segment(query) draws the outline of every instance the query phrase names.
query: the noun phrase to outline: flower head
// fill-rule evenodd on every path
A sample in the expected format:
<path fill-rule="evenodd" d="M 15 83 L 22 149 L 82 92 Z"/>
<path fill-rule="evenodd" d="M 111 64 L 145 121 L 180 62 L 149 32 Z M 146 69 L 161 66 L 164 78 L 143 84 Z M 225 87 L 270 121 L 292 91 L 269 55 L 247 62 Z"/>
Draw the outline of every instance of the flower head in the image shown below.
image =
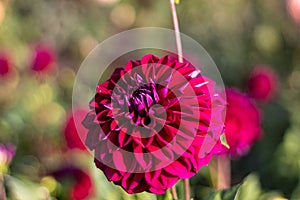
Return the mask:
<path fill-rule="evenodd" d="M 146 191 L 153 193 L 162 194 L 180 179 L 192 177 L 202 166 L 207 165 L 211 157 L 211 152 L 220 135 L 223 128 L 222 113 L 224 107 L 216 106 L 218 113 L 214 116 L 212 106 L 221 98 L 214 92 L 214 83 L 209 79 L 201 75 L 201 71 L 186 61 L 182 63 L 178 62 L 177 58 L 170 56 L 159 58 L 153 55 L 146 55 L 140 60 L 130 60 L 124 68 L 118 68 L 114 71 L 109 80 L 97 86 L 97 93 L 90 103 L 91 112 L 86 117 L 82 124 L 89 129 L 86 141 L 87 145 L 91 150 L 95 150 L 95 162 L 98 168 L 102 170 L 108 179 L 121 186 L 129 193 L 136 193 Z"/>
<path fill-rule="evenodd" d="M 2 172 L 6 172 L 7 169 L 13 158 L 15 154 L 16 149 L 14 145 L 10 144 L 5 145 L 1 144 L 0 145 L 0 173 Z"/>
<path fill-rule="evenodd" d="M 235 89 L 227 89 L 226 91 L 227 101 L 228 103 L 226 111 L 225 126 L 226 127 L 225 132 L 226 140 L 230 148 L 229 149 L 223 146 L 222 147 L 221 154 L 230 154 L 233 156 L 241 156 L 247 153 L 250 148 L 254 142 L 260 138 L 261 134 L 260 122 L 261 122 L 259 110 L 258 109 L 247 95 L 241 93 Z"/>
<path fill-rule="evenodd" d="M 49 47 L 44 45 L 37 45 L 34 50 L 34 52 L 31 69 L 34 71 L 38 72 L 42 72 L 51 71 L 56 58 L 55 59 L 55 54 L 53 50 Z"/>
<path fill-rule="evenodd" d="M 248 82 L 248 91 L 250 96 L 259 101 L 263 101 L 265 102 L 269 100 L 275 95 L 277 88 L 277 77 L 275 73 L 270 67 L 266 66 L 259 66 L 255 67 L 250 76 Z"/>

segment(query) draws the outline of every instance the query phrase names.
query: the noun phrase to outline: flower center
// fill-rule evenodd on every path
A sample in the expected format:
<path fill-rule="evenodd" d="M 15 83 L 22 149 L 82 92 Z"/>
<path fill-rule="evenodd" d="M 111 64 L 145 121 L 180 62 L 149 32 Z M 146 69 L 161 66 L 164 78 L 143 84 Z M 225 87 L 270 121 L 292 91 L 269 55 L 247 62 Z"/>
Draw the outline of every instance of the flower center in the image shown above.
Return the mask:
<path fill-rule="evenodd" d="M 134 91 L 129 101 L 129 111 L 132 115 L 132 117 L 133 121 L 139 125 L 148 125 L 151 121 L 151 120 L 149 116 L 149 111 L 151 107 L 152 106 L 158 102 L 159 98 L 156 89 L 156 85 L 151 83 L 143 86 Z"/>

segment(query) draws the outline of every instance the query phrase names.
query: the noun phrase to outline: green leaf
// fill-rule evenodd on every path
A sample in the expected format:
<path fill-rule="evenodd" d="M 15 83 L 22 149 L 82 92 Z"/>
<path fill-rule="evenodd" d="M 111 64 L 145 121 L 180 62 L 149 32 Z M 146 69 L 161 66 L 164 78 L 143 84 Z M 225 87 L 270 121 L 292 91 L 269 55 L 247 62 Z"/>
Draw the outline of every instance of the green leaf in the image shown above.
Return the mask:
<path fill-rule="evenodd" d="M 5 178 L 9 193 L 10 194 L 12 199 L 24 200 L 41 199 L 49 199 L 50 197 L 49 191 L 43 187 L 42 187 L 38 184 L 30 181 L 24 178 L 18 178 L 6 175 Z"/>
<path fill-rule="evenodd" d="M 252 200 L 256 200 L 261 198 L 262 193 L 258 176 L 254 174 L 251 174 L 245 178 L 241 184 L 232 187 L 232 188 L 211 193 L 205 200 Z"/>
<path fill-rule="evenodd" d="M 238 200 L 246 199 L 249 200 L 255 200 L 259 199 L 259 198 L 261 194 L 261 188 L 258 176 L 255 174 L 249 174 L 244 180 L 239 190 L 239 196 Z"/>
<path fill-rule="evenodd" d="M 236 185 L 229 189 L 225 190 L 218 191 L 211 194 L 206 198 L 204 199 L 207 200 L 236 200 L 238 195 L 238 190 L 239 192 L 240 185 Z"/>
<path fill-rule="evenodd" d="M 180 2 L 180 0 L 174 0 L 176 4 L 179 4 Z"/>
<path fill-rule="evenodd" d="M 225 134 L 224 133 L 220 136 L 221 144 L 227 148 L 228 149 L 230 149 L 230 147 L 228 143 L 227 142 Z"/>

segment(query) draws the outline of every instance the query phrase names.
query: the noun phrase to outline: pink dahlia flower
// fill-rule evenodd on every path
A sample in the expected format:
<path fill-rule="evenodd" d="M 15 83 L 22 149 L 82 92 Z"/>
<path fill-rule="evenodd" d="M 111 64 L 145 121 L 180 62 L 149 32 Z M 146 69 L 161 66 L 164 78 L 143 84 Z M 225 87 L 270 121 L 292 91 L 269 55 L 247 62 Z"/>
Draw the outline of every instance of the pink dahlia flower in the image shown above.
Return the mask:
<path fill-rule="evenodd" d="M 230 154 L 233 156 L 241 156 L 247 153 L 254 142 L 260 138 L 261 134 L 260 122 L 261 122 L 259 110 L 247 95 L 241 93 L 235 89 L 227 89 L 226 93 L 228 105 L 227 104 L 225 123 L 225 134 L 227 142 L 230 147 L 229 149 L 223 146 L 221 147 L 222 149 L 221 154 Z"/>
<path fill-rule="evenodd" d="M 87 134 L 87 129 L 82 126 L 81 122 L 85 117 L 88 112 L 88 111 L 81 109 L 79 109 L 73 112 L 68 118 L 66 122 L 66 125 L 64 129 L 64 135 L 66 143 L 68 148 L 73 149 L 87 150 L 87 149 L 83 142 L 84 142 L 85 139 Z"/>
<path fill-rule="evenodd" d="M 67 166 L 53 172 L 52 175 L 53 176 L 59 181 L 63 183 L 66 182 L 69 184 L 71 183 L 71 187 L 68 194 L 67 193 L 68 199 L 77 200 L 83 200 L 87 199 L 93 195 L 94 186 L 90 175 L 81 169 L 74 166 Z"/>
<path fill-rule="evenodd" d="M 182 64 L 175 57 L 167 56 L 160 58 L 153 55 L 146 55 L 140 60 L 130 60 L 124 68 L 119 68 L 115 70 L 109 80 L 97 86 L 97 93 L 90 103 L 91 112 L 86 117 L 82 124 L 89 130 L 85 144 L 94 152 L 96 166 L 103 171 L 109 181 L 121 186 L 129 193 L 136 193 L 146 191 L 158 194 L 162 194 L 180 179 L 193 177 L 202 166 L 207 165 L 211 157 L 211 152 L 223 129 L 223 124 L 221 118 L 224 106 L 220 106 L 216 118 L 213 117 L 212 106 L 221 99 L 214 91 L 214 83 L 207 78 L 202 76 L 200 71 L 185 60 Z"/>
<path fill-rule="evenodd" d="M 56 57 L 54 52 L 50 47 L 43 45 L 37 45 L 34 50 L 34 53 L 31 67 L 33 71 L 40 72 L 48 72 L 52 70 L 53 69 L 53 65 L 55 61 Z"/>
<path fill-rule="evenodd" d="M 10 60 L 8 56 L 6 54 L 2 53 L 0 55 L 0 76 L 4 76 L 3 77 L 9 73 L 11 66 Z"/>
<path fill-rule="evenodd" d="M 250 96 L 259 101 L 263 101 L 264 102 L 268 101 L 273 98 L 275 94 L 277 89 L 277 76 L 276 74 L 270 67 L 266 66 L 258 66 L 256 67 L 255 67 L 250 76 L 248 82 L 248 91 Z"/>

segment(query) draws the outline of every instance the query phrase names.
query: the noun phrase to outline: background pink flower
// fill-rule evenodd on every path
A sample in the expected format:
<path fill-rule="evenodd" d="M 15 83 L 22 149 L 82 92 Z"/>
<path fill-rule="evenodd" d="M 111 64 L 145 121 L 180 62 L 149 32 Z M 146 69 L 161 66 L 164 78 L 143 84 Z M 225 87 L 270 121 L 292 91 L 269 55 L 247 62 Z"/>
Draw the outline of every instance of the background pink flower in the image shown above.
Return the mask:
<path fill-rule="evenodd" d="M 261 134 L 260 122 L 261 122 L 259 110 L 247 95 L 241 93 L 235 89 L 227 89 L 226 93 L 228 105 L 227 106 L 225 124 L 225 134 L 227 142 L 231 149 L 227 149 L 226 147 L 222 146 L 221 154 L 228 153 L 234 156 L 240 156 L 246 154 L 254 142 L 260 138 Z"/>
<path fill-rule="evenodd" d="M 130 60 L 124 68 L 117 68 L 109 80 L 97 86 L 97 93 L 90 103 L 91 112 L 86 117 L 83 123 L 89 130 L 86 143 L 91 150 L 95 150 L 95 162 L 98 168 L 102 170 L 109 181 L 121 186 L 129 193 L 136 193 L 146 191 L 153 193 L 162 194 L 180 179 L 193 177 L 202 166 L 207 165 L 211 157 L 211 150 L 220 135 L 215 132 L 208 133 L 212 115 L 212 103 L 218 100 L 214 92 L 214 83 L 207 78 L 202 76 L 199 70 L 187 62 L 179 63 L 175 57 L 167 56 L 160 58 L 153 55 L 146 55 L 140 60 Z M 129 157 L 119 149 L 130 152 L 135 156 Z M 223 129 L 223 125 L 214 128 Z M 221 109 L 218 115 L 221 119 Z M 153 153 L 159 151 L 160 155 Z M 166 167 L 162 164 L 167 162 Z M 207 137 L 211 140 L 206 141 Z"/>
<path fill-rule="evenodd" d="M 271 99 L 275 94 L 277 90 L 278 80 L 276 73 L 268 66 L 258 66 L 254 68 L 254 69 L 251 73 L 248 82 L 248 91 L 250 96 L 259 101 L 267 101 Z"/>
<path fill-rule="evenodd" d="M 53 69 L 53 65 L 56 59 L 55 53 L 54 52 L 50 47 L 45 45 L 40 44 L 36 46 L 34 50 L 34 53 L 32 61 L 32 65 L 31 67 L 33 71 L 42 72 L 48 72 L 52 70 Z"/>
<path fill-rule="evenodd" d="M 5 145 L 0 143 L 0 174 L 3 170 L 5 172 L 7 168 L 11 162 L 14 156 L 16 151 L 16 147 L 15 146 L 11 144 L 7 144 Z"/>
<path fill-rule="evenodd" d="M 7 54 L 2 52 L 1 54 L 0 52 L 0 76 L 4 76 L 8 74 L 10 70 L 11 66 L 11 61 L 8 55 Z"/>
<path fill-rule="evenodd" d="M 64 129 L 64 135 L 66 143 L 68 147 L 68 148 L 73 149 L 87 150 L 85 145 L 84 144 L 85 139 L 88 131 L 81 123 L 85 116 L 89 112 L 83 109 L 78 109 L 71 113 L 66 122 L 66 125 Z"/>
<path fill-rule="evenodd" d="M 296 23 L 300 24 L 300 0 L 287 0 L 287 8 L 290 15 Z"/>

